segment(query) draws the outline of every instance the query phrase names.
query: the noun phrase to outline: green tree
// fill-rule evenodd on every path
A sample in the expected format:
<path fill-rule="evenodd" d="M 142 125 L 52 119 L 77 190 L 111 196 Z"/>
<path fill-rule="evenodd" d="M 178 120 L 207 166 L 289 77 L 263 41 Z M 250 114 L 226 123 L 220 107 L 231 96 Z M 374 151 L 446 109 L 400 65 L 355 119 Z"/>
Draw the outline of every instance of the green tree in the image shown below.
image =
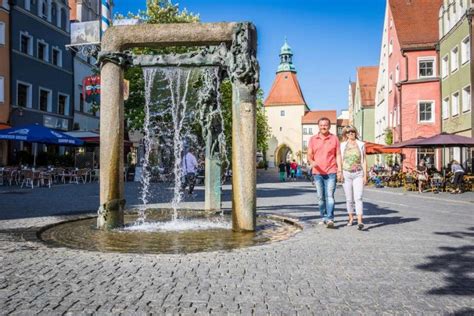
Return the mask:
<path fill-rule="evenodd" d="M 385 143 L 388 145 L 392 145 L 393 143 L 393 133 L 392 129 L 388 128 L 386 128 L 385 133 Z"/>
<path fill-rule="evenodd" d="M 259 89 L 257 93 L 257 105 L 256 114 L 257 136 L 257 151 L 262 152 L 266 158 L 265 154 L 268 149 L 268 141 L 271 134 L 271 130 L 266 117 L 264 107 L 264 95 L 263 90 Z"/>

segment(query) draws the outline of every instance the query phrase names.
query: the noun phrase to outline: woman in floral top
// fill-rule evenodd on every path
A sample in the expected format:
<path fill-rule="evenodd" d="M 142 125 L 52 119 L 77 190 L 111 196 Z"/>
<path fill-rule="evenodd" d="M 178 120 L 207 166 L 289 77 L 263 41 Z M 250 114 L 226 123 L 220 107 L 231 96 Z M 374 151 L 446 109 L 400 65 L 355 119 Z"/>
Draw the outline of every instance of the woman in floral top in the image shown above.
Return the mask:
<path fill-rule="evenodd" d="M 362 218 L 363 218 L 363 189 L 367 182 L 367 169 L 365 147 L 364 142 L 358 140 L 358 134 L 356 128 L 352 126 L 346 126 L 343 131 L 343 136 L 344 142 L 341 143 L 341 152 L 343 163 L 343 176 L 344 181 L 343 186 L 346 197 L 347 211 L 349 216 L 349 220 L 347 226 L 352 226 L 354 218 L 354 208 L 357 215 L 358 229 L 362 230 L 364 226 Z"/>

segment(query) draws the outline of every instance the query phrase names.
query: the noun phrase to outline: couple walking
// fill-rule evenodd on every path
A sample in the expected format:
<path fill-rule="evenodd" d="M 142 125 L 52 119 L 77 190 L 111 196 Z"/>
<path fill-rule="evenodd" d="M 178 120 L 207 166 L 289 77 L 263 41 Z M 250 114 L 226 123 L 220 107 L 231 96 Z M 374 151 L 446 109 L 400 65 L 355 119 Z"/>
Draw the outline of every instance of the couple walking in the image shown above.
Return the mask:
<path fill-rule="evenodd" d="M 327 118 L 321 118 L 318 122 L 319 134 L 312 136 L 309 142 L 307 156 L 312 169 L 312 173 L 316 187 L 320 212 L 322 220 L 319 224 L 324 224 L 329 228 L 334 228 L 334 208 L 335 204 L 334 195 L 337 179 L 342 182 L 346 198 L 346 206 L 349 217 L 347 226 L 352 226 L 354 222 L 354 209 L 357 216 L 358 230 L 364 229 L 363 218 L 363 200 L 362 202 L 363 189 L 367 182 L 367 170 L 365 148 L 365 144 L 358 140 L 357 130 L 352 126 L 345 127 L 343 131 L 343 142 L 340 143 L 338 137 L 329 132 L 331 121 Z"/>

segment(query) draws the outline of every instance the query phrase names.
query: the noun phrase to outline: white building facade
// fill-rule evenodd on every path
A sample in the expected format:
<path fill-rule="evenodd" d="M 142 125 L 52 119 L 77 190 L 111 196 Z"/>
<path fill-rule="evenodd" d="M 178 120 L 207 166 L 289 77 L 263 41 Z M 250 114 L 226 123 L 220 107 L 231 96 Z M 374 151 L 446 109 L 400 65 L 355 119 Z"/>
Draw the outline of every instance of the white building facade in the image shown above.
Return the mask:
<path fill-rule="evenodd" d="M 388 41 L 388 32 L 387 27 L 392 27 L 393 21 L 387 21 L 389 17 L 388 14 L 388 6 L 386 7 L 385 17 L 379 63 L 379 72 L 377 82 L 375 98 L 375 111 L 374 115 L 375 123 L 375 143 L 382 144 L 386 144 L 385 137 L 385 133 L 388 127 L 388 99 L 389 89 L 387 89 L 389 82 L 389 78 L 387 74 L 388 68 L 388 60 L 390 51 L 390 44 Z"/>

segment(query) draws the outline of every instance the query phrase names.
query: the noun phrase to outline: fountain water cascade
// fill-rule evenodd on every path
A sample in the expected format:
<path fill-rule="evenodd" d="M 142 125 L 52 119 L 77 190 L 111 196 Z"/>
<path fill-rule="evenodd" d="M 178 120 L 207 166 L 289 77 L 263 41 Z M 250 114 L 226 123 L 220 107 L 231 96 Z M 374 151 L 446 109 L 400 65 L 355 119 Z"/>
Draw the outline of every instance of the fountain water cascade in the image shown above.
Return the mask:
<path fill-rule="evenodd" d="M 225 145 L 219 99 L 219 85 L 224 75 L 232 82 L 232 227 L 235 232 L 255 231 L 256 227 L 256 94 L 258 87 L 258 64 L 256 58 L 256 29 L 251 23 L 195 23 L 191 24 L 177 24 L 122 26 L 110 27 L 104 36 L 98 60 L 101 65 L 101 92 L 100 201 L 97 223 L 98 228 L 106 230 L 124 226 L 124 186 L 122 172 L 124 163 L 123 158 L 124 113 L 123 104 L 123 70 L 131 64 L 143 67 L 146 89 L 144 155 L 141 200 L 145 207 L 149 200 L 150 171 L 149 164 L 151 148 L 158 139 L 158 144 L 172 144 L 174 163 L 174 177 L 173 220 L 177 218 L 177 208 L 182 197 L 181 188 L 182 169 L 180 165 L 185 141 L 193 137 L 188 128 L 192 122 L 201 122 L 202 137 L 206 142 L 206 178 L 205 208 L 209 210 L 220 210 L 220 160 L 226 159 Z M 206 47 L 197 51 L 181 54 L 134 56 L 127 51 L 134 47 L 152 47 L 181 46 Z M 195 96 L 196 102 L 194 106 L 187 102 L 190 80 L 199 66 L 203 81 Z M 145 210 L 138 214 L 137 223 L 145 222 Z M 172 117 L 172 126 L 163 125 L 165 117 Z M 158 84 L 165 81 L 165 85 Z"/>
<path fill-rule="evenodd" d="M 173 211 L 172 221 L 176 221 L 178 217 L 178 209 L 183 197 L 182 183 L 184 177 L 182 165 L 183 156 L 188 146 L 193 146 L 195 152 L 199 150 L 197 136 L 193 132 L 193 127 L 199 124 L 202 135 L 201 139 L 206 141 L 206 166 L 216 169 L 206 173 L 209 184 L 205 186 L 216 192 L 214 196 L 220 198 L 220 182 L 222 166 L 229 166 L 226 148 L 223 119 L 220 101 L 220 79 L 218 67 L 203 67 L 198 69 L 173 67 L 147 67 L 143 69 L 145 85 L 145 95 L 144 146 L 145 150 L 142 162 L 143 169 L 141 181 L 141 200 L 143 205 L 140 209 L 137 224 L 144 224 L 150 195 L 150 181 L 153 168 L 150 164 L 151 156 L 153 149 L 159 147 L 163 159 L 168 165 L 162 162 L 162 169 L 172 170 L 173 188 L 173 197 L 171 204 Z M 220 209 L 220 201 L 206 196 L 206 210 L 215 211 Z M 199 87 L 192 87 L 194 81 L 199 81 Z M 209 175 L 214 172 L 214 176 Z"/>

